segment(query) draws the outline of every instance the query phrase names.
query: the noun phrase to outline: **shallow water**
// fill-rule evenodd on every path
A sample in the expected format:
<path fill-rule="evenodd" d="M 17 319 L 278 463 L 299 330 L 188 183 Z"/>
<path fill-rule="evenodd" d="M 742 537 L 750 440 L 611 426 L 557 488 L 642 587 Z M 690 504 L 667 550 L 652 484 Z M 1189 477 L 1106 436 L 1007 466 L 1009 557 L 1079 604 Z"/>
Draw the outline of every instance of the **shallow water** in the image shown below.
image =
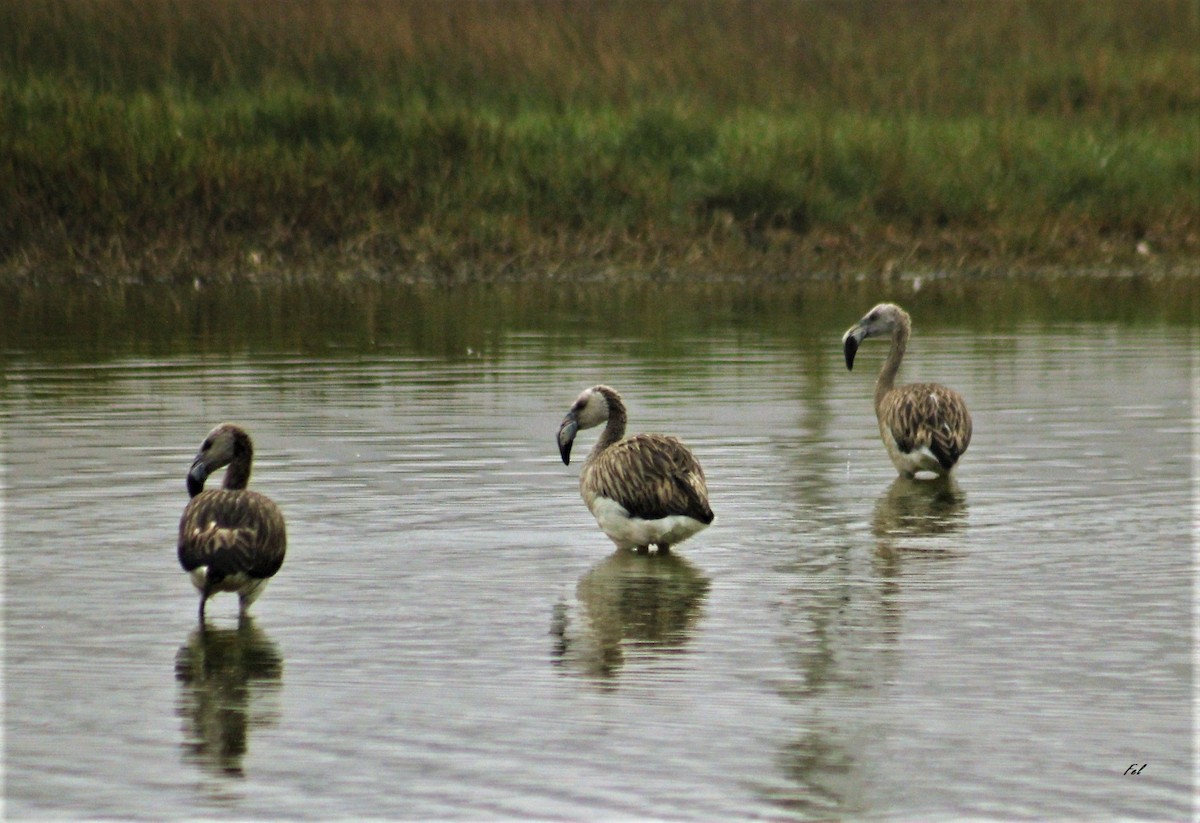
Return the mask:
<path fill-rule="evenodd" d="M 605 291 L 573 290 L 570 304 L 516 311 L 521 295 L 404 298 L 365 319 L 346 306 L 306 330 L 281 322 L 226 335 L 202 310 L 180 329 L 76 336 L 68 325 L 6 336 L 2 380 L 5 602 L 5 813 L 14 818 L 813 818 L 834 816 L 1189 817 L 1193 814 L 1192 554 L 1195 537 L 1197 326 L 1093 294 L 1077 312 L 1032 319 L 1019 310 L 1038 296 L 1015 295 L 1002 305 L 968 293 L 910 290 L 903 295 L 917 325 L 902 378 L 952 384 L 971 403 L 976 435 L 951 484 L 898 481 L 879 442 L 869 395 L 886 345 L 871 340 L 847 373 L 839 334 L 870 306 L 858 292 L 828 299 L 744 299 L 733 291 L 655 305 L 634 295 L 611 323 L 597 318 Z M 705 465 L 717 522 L 666 558 L 616 554 L 577 496 L 578 465 L 562 466 L 553 438 L 562 415 L 581 388 L 603 380 L 625 394 L 632 429 L 681 435 Z M 226 418 L 244 423 L 257 442 L 253 486 L 278 502 L 289 522 L 289 557 L 241 627 L 229 594 L 209 604 L 210 631 L 197 632 L 195 592 L 175 562 L 174 541 L 190 458 L 209 427 Z"/>

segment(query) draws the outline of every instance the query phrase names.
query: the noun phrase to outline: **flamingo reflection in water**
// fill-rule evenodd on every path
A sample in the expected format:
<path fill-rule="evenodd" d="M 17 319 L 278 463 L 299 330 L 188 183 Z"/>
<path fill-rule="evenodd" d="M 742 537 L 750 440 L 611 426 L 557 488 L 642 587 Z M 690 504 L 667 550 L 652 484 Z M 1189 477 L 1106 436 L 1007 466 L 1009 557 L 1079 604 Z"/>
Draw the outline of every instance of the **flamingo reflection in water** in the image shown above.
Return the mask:
<path fill-rule="evenodd" d="M 283 659 L 276 645 L 247 617 L 242 618 L 236 628 L 195 628 L 175 658 L 175 677 L 180 686 L 177 711 L 183 720 L 183 758 L 215 773 L 236 776 L 243 776 L 243 758 L 247 752 L 250 729 L 275 725 L 280 714 L 277 702 L 282 684 Z"/>
<path fill-rule="evenodd" d="M 556 605 L 551 632 L 555 638 L 554 661 L 586 676 L 604 679 L 612 678 L 627 664 L 637 659 L 683 651 L 694 633 L 711 581 L 690 562 L 676 554 L 647 555 L 618 550 L 584 574 L 576 586 L 574 603 L 565 599 Z"/>

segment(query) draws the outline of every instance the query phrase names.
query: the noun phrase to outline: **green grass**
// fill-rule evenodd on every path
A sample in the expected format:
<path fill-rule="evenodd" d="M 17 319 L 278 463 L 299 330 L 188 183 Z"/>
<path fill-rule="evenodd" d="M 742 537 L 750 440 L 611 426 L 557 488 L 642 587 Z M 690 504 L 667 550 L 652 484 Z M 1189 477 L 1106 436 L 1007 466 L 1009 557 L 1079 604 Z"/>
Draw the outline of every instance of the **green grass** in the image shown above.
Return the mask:
<path fill-rule="evenodd" d="M 962 268 L 1073 265 L 1137 266 L 1152 261 L 1194 261 L 1200 250 L 1200 6 L 1196 2 L 961 3 L 939 2 L 400 2 L 156 2 L 0 0 L 0 172 L 11 181 L 0 188 L 0 274 L 12 280 L 111 278 L 189 282 L 194 276 L 248 278 L 298 270 L 327 276 L 494 277 L 530 272 L 658 271 L 803 273 L 896 265 Z"/>

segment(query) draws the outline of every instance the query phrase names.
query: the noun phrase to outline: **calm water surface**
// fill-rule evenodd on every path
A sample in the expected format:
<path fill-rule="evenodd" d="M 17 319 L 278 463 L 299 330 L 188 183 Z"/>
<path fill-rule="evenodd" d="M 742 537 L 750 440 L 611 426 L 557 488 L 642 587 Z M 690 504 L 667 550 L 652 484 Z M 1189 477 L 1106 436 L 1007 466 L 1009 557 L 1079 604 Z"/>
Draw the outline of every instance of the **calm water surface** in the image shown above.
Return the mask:
<path fill-rule="evenodd" d="M 838 338 L 876 299 L 740 301 L 731 293 L 700 322 L 671 322 L 668 299 L 613 325 L 595 317 L 606 296 L 583 294 L 568 312 L 490 313 L 484 296 L 468 311 L 426 295 L 406 326 L 401 305 L 345 331 L 336 317 L 307 334 L 287 325 L 214 340 L 206 323 L 187 325 L 182 341 L 155 331 L 81 344 L 59 329 L 6 343 L 2 376 L 5 814 L 14 818 L 777 818 L 958 816 L 1188 819 L 1193 813 L 1192 554 L 1196 535 L 1197 327 L 1095 302 L 1055 320 L 992 309 L 982 322 L 969 295 L 900 292 L 917 325 L 902 378 L 950 383 L 969 399 L 976 435 L 951 484 L 898 481 L 879 441 L 869 396 L 886 344 L 865 343 L 853 374 L 843 366 Z M 679 434 L 706 467 L 717 522 L 666 558 L 615 553 L 577 496 L 578 465 L 562 466 L 554 439 L 559 420 L 580 389 L 603 380 L 626 395 L 631 429 Z M 222 419 L 245 423 L 258 447 L 252 486 L 276 499 L 289 521 L 289 557 L 241 627 L 230 594 L 211 602 L 209 631 L 196 630 L 196 594 L 174 560 L 186 470 L 203 435 Z"/>

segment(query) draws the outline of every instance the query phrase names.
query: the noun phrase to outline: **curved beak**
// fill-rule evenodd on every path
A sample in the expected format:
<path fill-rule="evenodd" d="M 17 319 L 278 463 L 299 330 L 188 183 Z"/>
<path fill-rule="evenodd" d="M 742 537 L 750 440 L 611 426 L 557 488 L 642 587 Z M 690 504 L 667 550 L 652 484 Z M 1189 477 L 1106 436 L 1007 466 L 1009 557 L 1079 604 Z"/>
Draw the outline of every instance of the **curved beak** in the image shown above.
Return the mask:
<path fill-rule="evenodd" d="M 189 470 L 187 477 L 187 487 L 190 497 L 194 497 L 203 491 L 204 485 L 209 473 L 208 467 L 201 456 L 197 456 Z"/>
<path fill-rule="evenodd" d="M 857 324 L 845 332 L 842 340 L 846 365 L 848 370 L 852 370 L 855 357 L 860 344 L 867 335 L 867 331 L 860 325 Z"/>
<path fill-rule="evenodd" d="M 558 431 L 557 440 L 560 453 L 562 460 L 565 465 L 569 465 L 570 454 L 575 437 L 579 427 L 577 418 L 574 412 L 569 412 L 563 420 Z"/>

